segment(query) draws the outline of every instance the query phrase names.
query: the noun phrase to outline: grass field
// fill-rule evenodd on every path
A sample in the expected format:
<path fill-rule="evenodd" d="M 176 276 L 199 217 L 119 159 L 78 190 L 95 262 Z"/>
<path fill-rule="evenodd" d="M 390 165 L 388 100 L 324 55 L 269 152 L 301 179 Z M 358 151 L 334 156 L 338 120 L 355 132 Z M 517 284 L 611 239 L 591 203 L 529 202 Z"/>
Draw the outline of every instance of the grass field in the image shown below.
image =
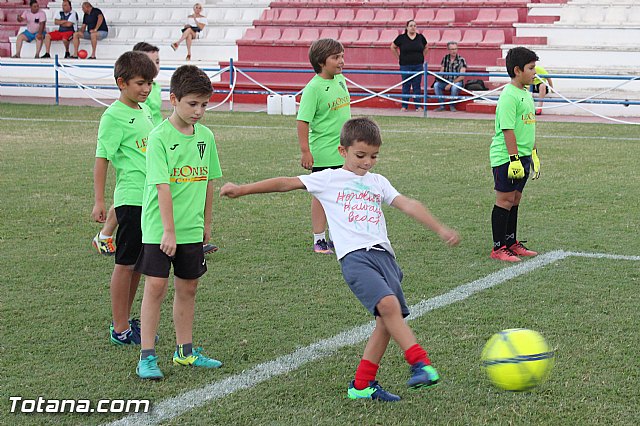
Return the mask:
<path fill-rule="evenodd" d="M 114 261 L 94 254 L 89 243 L 99 226 L 91 221 L 93 156 L 101 108 L 36 106 L 0 104 L 0 272 L 1 276 L 0 321 L 0 424 L 103 424 L 123 417 L 115 414 L 10 414 L 9 396 L 78 399 L 150 399 L 153 405 L 229 377 L 372 320 L 343 282 L 335 257 L 315 255 L 310 251 L 309 195 L 303 192 L 215 200 L 213 241 L 222 248 L 208 259 L 209 272 L 202 278 L 197 300 L 194 342 L 225 363 L 219 371 L 195 371 L 169 365 L 174 343 L 171 315 L 171 289 L 162 312 L 158 353 L 166 379 L 159 383 L 140 382 L 135 374 L 137 349 L 112 347 L 107 339 L 110 316 L 108 284 Z M 410 323 L 443 377 L 440 387 L 418 392 L 405 389 L 408 371 L 400 350 L 392 343 L 377 377 L 385 388 L 404 397 L 399 404 L 378 404 L 347 400 L 346 392 L 365 343 L 345 347 L 293 370 L 182 413 L 165 424 L 298 425 L 402 425 L 415 424 L 530 425 L 640 424 L 639 291 L 640 261 L 569 256 L 425 315 Z M 402 193 L 420 200 L 464 237 L 460 247 L 446 248 L 437 237 L 391 207 L 385 211 L 390 237 L 405 275 L 403 286 L 410 305 L 437 296 L 511 266 L 488 259 L 491 242 L 489 217 L 494 198 L 487 152 L 493 121 L 375 117 L 383 130 L 384 142 L 376 171 L 387 176 Z M 527 184 L 520 212 L 519 237 L 543 254 L 558 250 L 640 256 L 640 185 L 634 171 L 639 138 L 636 126 L 546 123 L 537 124 L 538 145 L 542 163 L 542 179 Z M 262 114 L 210 112 L 204 121 L 215 133 L 224 174 L 220 181 L 246 182 L 274 176 L 300 174 L 294 118 Z M 479 365 L 480 350 L 492 333 L 515 326 L 539 330 L 557 351 L 556 366 L 548 382 L 530 393 L 502 393 L 491 386 Z"/>

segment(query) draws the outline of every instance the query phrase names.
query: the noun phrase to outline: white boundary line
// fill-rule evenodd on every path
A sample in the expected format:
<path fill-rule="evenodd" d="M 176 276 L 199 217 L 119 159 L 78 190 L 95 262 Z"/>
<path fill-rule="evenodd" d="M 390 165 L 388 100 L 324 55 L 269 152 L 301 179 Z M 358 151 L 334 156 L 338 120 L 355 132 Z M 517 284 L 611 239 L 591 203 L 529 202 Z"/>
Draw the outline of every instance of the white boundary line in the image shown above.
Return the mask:
<path fill-rule="evenodd" d="M 287 355 L 257 365 L 251 369 L 162 401 L 154 405 L 151 412 L 131 415 L 111 423 L 108 425 L 153 425 L 175 418 L 192 409 L 200 407 L 213 400 L 219 399 L 240 390 L 251 388 L 274 377 L 294 371 L 307 363 L 333 355 L 339 349 L 359 343 L 367 339 L 373 330 L 375 321 L 347 330 L 330 338 L 321 340 Z M 420 302 L 410 307 L 412 313 L 408 320 L 416 319 L 431 311 L 463 300 L 477 293 L 539 268 L 571 256 L 604 259 L 640 261 L 640 256 L 627 256 L 602 253 L 592 253 L 570 252 L 559 250 L 543 254 L 525 262 L 500 270 L 485 277 L 460 286 L 444 294 Z"/>

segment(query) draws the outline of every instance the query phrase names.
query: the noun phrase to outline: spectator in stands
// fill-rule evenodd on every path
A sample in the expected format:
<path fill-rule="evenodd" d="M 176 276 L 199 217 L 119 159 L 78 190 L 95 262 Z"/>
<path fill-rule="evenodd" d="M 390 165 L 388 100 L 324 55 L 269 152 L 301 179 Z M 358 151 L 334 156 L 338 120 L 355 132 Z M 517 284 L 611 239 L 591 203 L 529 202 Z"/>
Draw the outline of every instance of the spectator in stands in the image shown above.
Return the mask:
<path fill-rule="evenodd" d="M 538 105 L 535 111 L 535 115 L 541 115 L 542 111 L 543 101 L 548 92 L 547 86 L 553 88 L 553 84 L 552 79 L 548 77 L 544 78 L 538 77 L 538 75 L 544 75 L 549 73 L 540 65 L 536 65 L 535 68 L 536 76 L 532 84 L 532 93 L 539 93 L 538 101 Z"/>
<path fill-rule="evenodd" d="M 448 81 L 445 81 L 438 79 L 434 85 L 435 92 L 438 97 L 439 103 L 444 103 L 443 92 L 451 90 L 451 96 L 458 96 L 461 87 L 463 87 L 464 76 L 456 75 L 457 74 L 466 72 L 466 62 L 464 58 L 458 55 L 458 43 L 451 41 L 447 43 L 447 48 L 449 53 L 445 55 L 441 63 L 441 67 L 440 72 L 454 73 L 442 77 Z M 445 106 L 441 105 L 434 111 L 445 111 Z M 450 104 L 450 110 L 454 112 L 456 111 L 454 104 Z"/>
<path fill-rule="evenodd" d="M 187 20 L 182 30 L 182 36 L 178 41 L 170 44 L 175 52 L 182 41 L 186 41 L 187 51 L 186 59 L 188 62 L 191 58 L 191 47 L 193 39 L 198 38 L 200 32 L 204 29 L 208 22 L 206 16 L 201 14 L 203 8 L 200 3 L 196 3 L 193 7 L 194 14 L 188 15 Z"/>
<path fill-rule="evenodd" d="M 21 49 L 24 41 L 29 43 L 36 39 L 36 51 L 35 58 L 39 58 L 42 45 L 46 32 L 45 28 L 46 18 L 44 11 L 41 11 L 37 0 L 30 0 L 30 9 L 17 16 L 17 21 L 20 22 L 26 21 L 27 29 L 18 35 L 16 41 L 16 52 L 13 56 L 13 58 L 20 58 Z"/>
<path fill-rule="evenodd" d="M 425 37 L 417 32 L 417 26 L 415 20 L 408 20 L 404 33 L 398 36 L 392 43 L 390 47 L 394 55 L 399 59 L 400 71 L 404 71 L 414 73 L 422 71 L 426 53 L 427 53 L 427 41 Z M 412 87 L 414 96 L 413 101 L 418 102 L 422 101 L 417 97 L 422 95 L 421 84 L 422 76 L 417 76 L 402 83 L 402 95 L 410 95 Z M 402 102 L 401 110 L 406 112 L 408 107 L 406 102 Z M 402 74 L 400 79 L 404 80 L 411 76 L 409 74 Z M 422 111 L 421 107 L 416 104 L 416 111 Z M 403 96 L 403 101 L 412 99 Z"/>
<path fill-rule="evenodd" d="M 70 58 L 77 59 L 80 42 L 81 38 L 91 41 L 92 52 L 88 59 L 96 59 L 96 52 L 97 42 L 107 37 L 108 35 L 108 28 L 107 23 L 101 10 L 93 7 L 91 3 L 87 2 L 82 2 L 82 9 L 84 13 L 82 27 L 74 35 L 73 39 L 74 49 L 74 55 Z"/>
<path fill-rule="evenodd" d="M 62 41 L 65 47 L 65 58 L 70 58 L 69 46 L 77 27 L 79 19 L 76 11 L 73 11 L 70 0 L 63 0 L 62 5 L 62 9 L 59 13 L 58 17 L 54 19 L 54 24 L 59 25 L 59 29 L 46 34 L 44 41 L 46 52 L 41 58 L 50 58 L 50 49 L 52 41 Z"/>

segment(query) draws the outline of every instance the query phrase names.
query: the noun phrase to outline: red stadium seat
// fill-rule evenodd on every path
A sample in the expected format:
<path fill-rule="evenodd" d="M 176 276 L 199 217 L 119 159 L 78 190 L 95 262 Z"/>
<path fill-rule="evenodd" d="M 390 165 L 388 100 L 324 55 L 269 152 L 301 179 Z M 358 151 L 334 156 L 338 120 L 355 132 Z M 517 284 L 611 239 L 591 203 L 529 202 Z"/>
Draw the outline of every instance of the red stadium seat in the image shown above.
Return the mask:
<path fill-rule="evenodd" d="M 360 36 L 356 43 L 358 45 L 364 45 L 368 46 L 372 45 L 377 42 L 379 37 L 379 33 L 378 29 L 363 29 L 360 34 Z"/>
<path fill-rule="evenodd" d="M 265 42 L 273 42 L 280 39 L 281 35 L 281 31 L 280 28 L 273 28 L 269 27 L 264 30 L 264 31 L 261 38 L 260 37 L 260 41 Z"/>
<path fill-rule="evenodd" d="M 352 9 L 348 8 L 341 8 L 343 9 L 339 9 L 337 14 L 335 20 L 337 23 L 346 24 L 350 23 L 354 21 L 355 13 L 356 12 Z"/>
<path fill-rule="evenodd" d="M 373 9 L 359 9 L 356 14 L 354 21 L 355 21 L 356 25 L 371 25 L 374 19 L 374 13 Z"/>
<path fill-rule="evenodd" d="M 335 22 L 336 17 L 336 13 L 334 9 L 330 8 L 322 8 L 318 10 L 315 22 L 316 25 L 326 25 Z"/>
<path fill-rule="evenodd" d="M 343 43 L 353 43 L 357 41 L 358 39 L 359 34 L 358 33 L 358 29 L 352 28 L 347 28 L 342 30 L 339 40 Z"/>
<path fill-rule="evenodd" d="M 324 28 L 321 32 L 319 38 L 323 39 L 324 38 L 330 38 L 338 40 L 339 36 L 339 32 L 338 28 Z"/>
<path fill-rule="evenodd" d="M 465 32 L 463 37 L 459 44 L 462 46 L 469 47 L 477 45 L 483 41 L 483 33 L 481 29 L 467 29 Z"/>
<path fill-rule="evenodd" d="M 387 46 L 391 46 L 389 45 L 395 40 L 399 33 L 399 31 L 395 29 L 383 29 L 380 34 L 376 44 L 383 44 Z"/>
<path fill-rule="evenodd" d="M 297 22 L 298 13 L 297 9 L 293 8 L 289 8 L 285 9 L 281 9 L 277 19 L 278 22 L 285 24 L 292 24 Z"/>
<path fill-rule="evenodd" d="M 262 30 L 259 28 L 248 28 L 246 32 L 242 38 L 242 40 L 258 40 L 261 38 L 262 34 Z"/>
<path fill-rule="evenodd" d="M 380 25 L 384 25 L 393 24 L 393 10 L 391 9 L 379 9 L 375 14 L 373 21 L 373 23 Z"/>
<path fill-rule="evenodd" d="M 311 24 L 316 21 L 317 9 L 313 8 L 302 8 L 299 12 L 297 19 L 297 23 L 300 24 Z"/>
<path fill-rule="evenodd" d="M 295 42 L 299 40 L 300 38 L 300 30 L 297 28 L 285 28 L 280 39 L 281 41 L 286 42 Z"/>
<path fill-rule="evenodd" d="M 444 25 L 449 25 L 455 23 L 455 13 L 453 9 L 439 9 L 431 24 Z"/>
<path fill-rule="evenodd" d="M 406 22 L 410 20 L 414 20 L 414 14 L 413 10 L 409 9 L 403 9 L 397 9 L 395 15 L 393 19 L 394 24 L 401 24 L 406 25 Z"/>
<path fill-rule="evenodd" d="M 440 42 L 441 37 L 440 32 L 440 30 L 436 29 L 428 29 L 422 32 L 422 33 L 425 38 L 426 38 L 428 45 L 432 46 Z"/>
<path fill-rule="evenodd" d="M 418 26 L 419 25 L 430 25 L 434 19 L 435 15 L 433 9 L 424 9 L 420 8 L 417 12 L 414 18 Z"/>
<path fill-rule="evenodd" d="M 481 44 L 481 46 L 499 46 L 505 43 L 505 35 L 503 30 L 499 29 L 486 30 L 487 31 Z"/>
<path fill-rule="evenodd" d="M 460 41 L 462 37 L 461 31 L 457 29 L 447 29 L 442 32 L 441 39 L 442 44 L 443 43 L 454 42 L 460 42 Z"/>
<path fill-rule="evenodd" d="M 497 16 L 497 10 L 495 9 L 482 8 L 480 9 L 476 18 L 469 23 L 475 25 L 484 25 L 484 26 L 495 23 Z"/>
<path fill-rule="evenodd" d="M 497 23 L 504 24 L 508 24 L 512 23 L 520 21 L 519 20 L 518 15 L 518 11 L 515 9 L 501 9 L 497 17 L 496 22 Z"/>

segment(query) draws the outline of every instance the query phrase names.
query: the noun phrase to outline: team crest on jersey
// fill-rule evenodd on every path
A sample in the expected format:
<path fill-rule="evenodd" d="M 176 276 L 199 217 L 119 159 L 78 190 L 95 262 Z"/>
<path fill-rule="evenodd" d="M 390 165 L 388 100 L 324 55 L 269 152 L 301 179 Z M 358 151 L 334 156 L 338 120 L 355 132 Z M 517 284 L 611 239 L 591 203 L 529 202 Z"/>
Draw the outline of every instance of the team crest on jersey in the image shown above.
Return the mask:
<path fill-rule="evenodd" d="M 197 146 L 201 160 L 202 160 L 205 152 L 206 146 L 205 142 L 203 141 L 199 141 L 198 143 L 197 141 Z"/>

